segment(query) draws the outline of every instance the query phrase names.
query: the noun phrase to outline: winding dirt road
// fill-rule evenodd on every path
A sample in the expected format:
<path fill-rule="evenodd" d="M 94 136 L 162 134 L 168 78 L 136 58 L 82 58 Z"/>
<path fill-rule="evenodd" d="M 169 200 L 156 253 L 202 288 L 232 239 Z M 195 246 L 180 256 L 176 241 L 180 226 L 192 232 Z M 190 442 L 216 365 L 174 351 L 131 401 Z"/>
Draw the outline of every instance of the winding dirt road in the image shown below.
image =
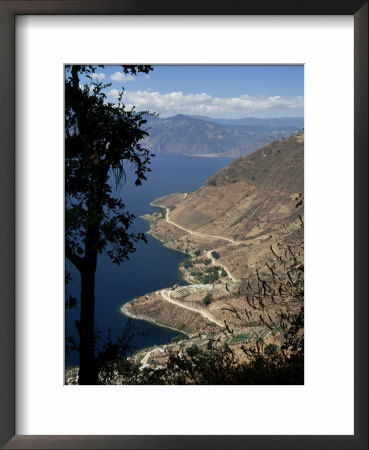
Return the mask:
<path fill-rule="evenodd" d="M 232 280 L 234 282 L 241 281 L 237 279 L 231 274 L 231 273 L 229 269 L 223 264 L 219 263 L 219 261 L 214 258 L 211 254 L 212 250 L 211 250 L 206 253 L 206 254 L 209 259 L 211 259 L 213 264 L 216 265 L 223 267 L 225 271 L 226 271 L 228 275 Z"/>
<path fill-rule="evenodd" d="M 174 222 L 169 219 L 169 214 L 170 210 L 166 207 L 166 221 L 171 224 L 184 231 L 189 233 L 190 234 L 205 237 L 209 237 L 211 238 L 224 240 L 233 244 L 240 244 L 243 242 L 233 240 L 229 238 L 213 235 L 202 233 L 188 229 Z"/>
<path fill-rule="evenodd" d="M 235 245 L 239 245 L 243 243 L 242 241 L 236 241 L 229 238 L 202 233 L 190 230 L 174 222 L 169 219 L 169 212 L 170 212 L 169 208 L 166 208 L 166 221 L 172 225 L 190 234 L 204 237 L 208 237 L 218 239 L 224 240 L 230 242 Z M 207 256 L 211 259 L 214 265 L 219 265 L 224 268 L 227 272 L 229 277 L 235 282 L 239 281 L 238 279 L 233 276 L 228 268 L 222 264 L 217 261 L 211 254 L 212 250 L 211 250 L 207 252 Z"/>
<path fill-rule="evenodd" d="M 169 302 L 185 309 L 187 309 L 200 314 L 208 320 L 214 323 L 221 328 L 224 328 L 224 323 L 221 322 L 216 319 L 210 314 L 202 309 L 199 309 L 185 305 L 184 304 L 174 300 L 169 296 L 166 290 L 161 290 L 160 293 L 163 299 Z"/>
<path fill-rule="evenodd" d="M 141 365 L 144 365 L 148 363 L 151 353 L 152 353 L 158 350 L 158 348 L 154 348 L 154 349 L 145 354 L 145 355 L 140 362 Z"/>

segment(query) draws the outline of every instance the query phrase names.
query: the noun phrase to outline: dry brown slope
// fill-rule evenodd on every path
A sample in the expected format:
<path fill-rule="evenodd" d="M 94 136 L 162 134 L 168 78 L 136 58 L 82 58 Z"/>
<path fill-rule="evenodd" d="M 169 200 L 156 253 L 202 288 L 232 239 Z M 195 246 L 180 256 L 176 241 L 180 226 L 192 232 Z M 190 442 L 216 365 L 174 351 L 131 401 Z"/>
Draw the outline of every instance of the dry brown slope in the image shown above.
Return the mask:
<path fill-rule="evenodd" d="M 271 252 L 270 245 L 278 249 L 278 243 L 292 242 L 302 230 L 298 215 L 302 213 L 302 207 L 296 208 L 296 199 L 303 190 L 303 174 L 304 134 L 300 133 L 288 139 L 272 143 L 251 155 L 234 161 L 212 177 L 202 187 L 191 193 L 172 194 L 156 200 L 153 203 L 167 209 L 155 213 L 147 217 L 150 221 L 152 234 L 165 242 L 169 247 L 188 252 L 192 257 L 188 269 L 182 269 L 191 283 L 202 284 L 207 269 L 218 265 L 225 268 L 230 277 L 222 275 L 214 282 L 214 289 L 218 288 L 233 280 L 241 280 L 240 290 L 243 285 L 241 281 L 255 277 L 256 269 L 263 277 L 267 262 L 272 264 L 276 256 Z M 239 292 L 219 298 L 213 297 L 209 307 L 202 304 L 205 292 L 201 292 L 194 308 L 194 300 L 189 297 L 178 299 L 174 302 L 168 302 L 160 293 L 132 302 L 130 312 L 138 316 L 191 333 L 203 329 L 216 327 L 225 320 L 235 328 L 243 326 L 233 319 L 227 308 L 241 310 L 245 297 Z M 258 316 L 249 320 L 253 325 L 258 325 Z M 213 321 L 206 320 L 208 311 Z M 218 253 L 217 258 L 212 257 L 214 250 Z M 196 274 L 201 271 L 201 278 Z"/>
<path fill-rule="evenodd" d="M 199 189 L 186 195 L 175 195 L 155 201 L 168 206 L 176 206 L 170 215 L 171 220 L 187 228 L 206 233 L 220 235 L 238 240 L 256 237 L 279 229 L 282 224 L 286 226 L 297 218 L 294 199 L 298 193 L 302 193 L 304 185 L 303 169 L 304 147 L 303 132 L 281 141 L 275 141 L 248 156 L 237 159 L 213 176 Z"/>
<path fill-rule="evenodd" d="M 165 213 L 152 215 L 152 234 L 162 240 L 169 246 L 192 254 L 197 248 L 204 251 L 215 250 L 220 254 L 219 263 L 228 268 L 235 278 L 240 279 L 249 275 L 250 271 L 263 267 L 271 259 L 270 245 L 293 240 L 300 227 L 299 214 L 303 213 L 302 208 L 296 208 L 296 199 L 304 189 L 304 133 L 302 132 L 281 141 L 273 142 L 250 155 L 235 160 L 209 179 L 201 188 L 189 193 L 173 194 L 157 199 L 153 203 L 170 209 L 169 222 L 165 218 Z M 236 245 L 220 239 L 216 240 L 213 236 L 219 236 L 238 242 Z M 184 229 L 194 231 L 192 234 Z"/>

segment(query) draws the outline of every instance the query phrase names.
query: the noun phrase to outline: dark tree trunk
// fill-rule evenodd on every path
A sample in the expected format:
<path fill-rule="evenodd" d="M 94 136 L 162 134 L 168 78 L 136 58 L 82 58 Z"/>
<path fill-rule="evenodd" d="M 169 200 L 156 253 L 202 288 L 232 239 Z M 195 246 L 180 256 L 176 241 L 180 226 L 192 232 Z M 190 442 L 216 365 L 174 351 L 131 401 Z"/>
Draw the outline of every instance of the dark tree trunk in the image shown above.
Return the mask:
<path fill-rule="evenodd" d="M 95 275 L 97 259 L 97 253 L 96 249 L 88 250 L 86 247 L 86 255 L 81 273 L 81 305 L 80 320 L 77 326 L 80 338 L 80 361 L 79 384 L 84 385 L 93 385 L 97 384 L 98 372 L 94 350 L 95 339 L 94 334 L 95 291 Z"/>

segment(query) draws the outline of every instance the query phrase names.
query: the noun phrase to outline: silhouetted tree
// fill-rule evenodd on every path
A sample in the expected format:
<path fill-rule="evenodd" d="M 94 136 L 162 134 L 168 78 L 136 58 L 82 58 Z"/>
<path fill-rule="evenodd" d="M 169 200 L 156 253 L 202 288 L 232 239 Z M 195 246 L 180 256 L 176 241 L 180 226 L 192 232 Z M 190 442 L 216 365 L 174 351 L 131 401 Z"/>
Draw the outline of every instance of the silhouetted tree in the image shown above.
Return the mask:
<path fill-rule="evenodd" d="M 65 250 L 66 256 L 80 272 L 81 283 L 80 306 L 80 320 L 76 322 L 80 340 L 79 345 L 80 361 L 79 384 L 97 384 L 99 365 L 94 350 L 95 275 L 98 255 L 105 250 L 113 262 L 119 264 L 135 250 L 134 243 L 146 239 L 142 233 L 131 233 L 129 229 L 134 216 L 128 212 L 120 198 L 114 195 L 111 180 L 114 175 L 117 187 L 125 178 L 125 164 L 130 163 L 134 170 L 136 178 L 135 183 L 138 187 L 146 179 L 145 175 L 150 169 L 150 152 L 141 145 L 142 139 L 149 135 L 142 127 L 146 122 L 142 113 L 126 108 L 122 101 L 123 91 L 119 96 L 117 105 L 109 102 L 104 91 L 111 84 L 102 84 L 94 74 L 97 66 L 85 65 L 67 65 L 65 77 Z M 149 66 L 140 65 L 136 66 L 122 66 L 123 73 L 134 75 L 140 72 L 147 73 L 153 69 Z"/>

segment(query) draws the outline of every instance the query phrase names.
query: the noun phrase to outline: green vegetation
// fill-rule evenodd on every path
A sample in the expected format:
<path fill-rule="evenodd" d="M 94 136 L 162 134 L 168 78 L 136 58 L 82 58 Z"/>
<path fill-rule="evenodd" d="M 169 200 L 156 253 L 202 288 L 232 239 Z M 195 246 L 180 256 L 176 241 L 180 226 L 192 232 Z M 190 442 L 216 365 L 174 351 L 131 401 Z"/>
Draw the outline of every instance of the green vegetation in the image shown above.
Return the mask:
<path fill-rule="evenodd" d="M 202 274 L 201 270 L 196 269 L 196 270 L 191 271 L 191 276 L 196 277 L 201 277 L 202 275 Z"/>
<path fill-rule="evenodd" d="M 211 284 L 215 282 L 215 281 L 219 279 L 219 272 L 223 273 L 222 272 L 222 268 L 219 266 L 214 266 L 212 267 L 206 267 L 203 272 L 199 269 L 196 270 L 191 272 L 191 275 L 197 278 L 197 282 L 203 284 Z"/>
<path fill-rule="evenodd" d="M 199 347 L 195 344 L 192 344 L 192 346 L 187 348 L 186 351 L 187 355 L 190 357 L 192 357 L 198 355 L 200 351 Z"/>
<path fill-rule="evenodd" d="M 212 297 L 211 293 L 207 293 L 203 300 L 203 303 L 207 306 L 211 303 L 212 299 Z"/>
<path fill-rule="evenodd" d="M 219 259 L 220 256 L 218 252 L 214 251 L 212 251 L 211 254 L 213 258 L 218 259 Z"/>
<path fill-rule="evenodd" d="M 193 263 L 190 258 L 186 258 L 182 263 L 182 266 L 187 269 L 193 266 Z"/>
<path fill-rule="evenodd" d="M 274 355 L 278 353 L 279 349 L 279 347 L 277 345 L 273 344 L 268 344 L 264 349 L 264 353 L 267 355 Z"/>
<path fill-rule="evenodd" d="M 188 336 L 184 335 L 178 335 L 174 336 L 171 340 L 171 342 L 172 344 L 177 343 L 181 341 L 189 339 L 188 338 Z"/>
<path fill-rule="evenodd" d="M 210 265 L 212 261 L 211 259 L 205 259 L 204 262 L 205 265 Z"/>
<path fill-rule="evenodd" d="M 200 283 L 207 284 L 211 284 L 215 282 L 219 277 L 217 273 L 213 273 L 206 276 L 201 277 L 201 279 L 199 279 Z"/>
<path fill-rule="evenodd" d="M 158 220 L 163 219 L 165 219 L 166 215 L 166 210 L 164 208 L 158 207 L 159 208 L 158 213 L 159 214 L 161 215 L 159 217 Z"/>
<path fill-rule="evenodd" d="M 247 341 L 251 339 L 252 335 L 251 331 L 250 333 L 246 333 L 237 335 L 238 336 L 233 337 L 231 342 L 234 343 L 238 343 Z"/>
<path fill-rule="evenodd" d="M 201 255 L 202 251 L 203 250 L 196 250 L 194 253 L 195 256 L 197 257 Z"/>

